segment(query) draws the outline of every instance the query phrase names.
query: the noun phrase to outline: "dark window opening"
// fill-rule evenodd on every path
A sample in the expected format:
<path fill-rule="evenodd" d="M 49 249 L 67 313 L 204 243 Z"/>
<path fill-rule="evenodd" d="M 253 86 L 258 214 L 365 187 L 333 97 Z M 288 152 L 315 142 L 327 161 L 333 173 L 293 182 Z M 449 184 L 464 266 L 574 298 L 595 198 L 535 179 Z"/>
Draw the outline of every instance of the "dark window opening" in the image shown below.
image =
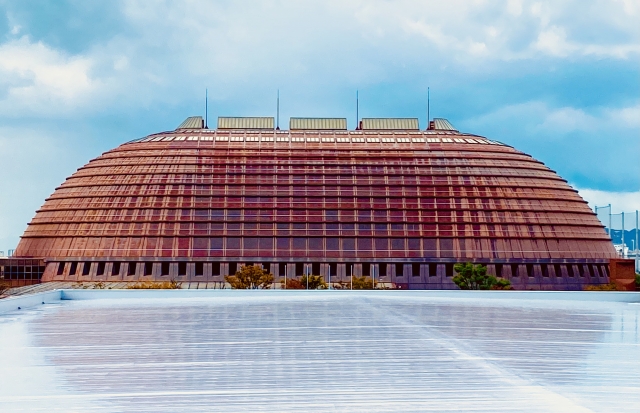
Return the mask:
<path fill-rule="evenodd" d="M 506 278 L 506 274 L 503 273 L 504 269 L 502 264 L 496 264 L 495 267 L 496 276 L 499 277 Z"/>
<path fill-rule="evenodd" d="M 87 262 L 86 261 L 83 265 L 82 275 L 85 276 L 89 275 L 90 271 L 91 263 Z"/>
<path fill-rule="evenodd" d="M 518 265 L 516 264 L 512 264 L 511 267 L 511 272 L 513 277 L 517 277 L 519 276 L 518 269 Z"/>
<path fill-rule="evenodd" d="M 179 262 L 178 265 L 178 275 L 181 276 L 186 276 L 187 274 L 187 263 L 185 262 Z"/>
<path fill-rule="evenodd" d="M 412 267 L 412 276 L 415 277 L 419 277 L 420 275 L 420 264 L 414 263 L 413 263 L 411 267 Z"/>
<path fill-rule="evenodd" d="M 362 266 L 362 274 L 363 276 L 367 276 L 371 275 L 371 264 L 369 263 L 363 263 Z"/>
<path fill-rule="evenodd" d="M 437 275 L 437 264 L 430 264 L 429 263 L 428 268 L 429 277 L 436 277 Z"/>
<path fill-rule="evenodd" d="M 380 263 L 379 266 L 379 277 L 385 277 L 387 274 L 387 263 Z"/>
<path fill-rule="evenodd" d="M 296 263 L 295 266 L 295 272 L 296 276 L 300 276 L 304 275 L 304 264 L 302 263 Z"/>
<path fill-rule="evenodd" d="M 61 262 L 58 264 L 57 275 L 62 275 L 64 271 L 65 262 Z"/>
<path fill-rule="evenodd" d="M 238 263 L 234 262 L 230 263 L 229 264 L 229 275 L 235 275 L 238 269 Z"/>
<path fill-rule="evenodd" d="M 144 265 L 144 275 L 147 276 L 148 276 L 152 275 L 153 269 L 153 263 L 151 262 L 146 262 Z"/>
<path fill-rule="evenodd" d="M 97 266 L 97 270 L 96 275 L 100 276 L 103 275 L 104 275 L 105 267 L 105 262 L 99 262 Z"/>
<path fill-rule="evenodd" d="M 336 276 L 337 274 L 337 263 L 329 263 L 329 276 Z"/>
<path fill-rule="evenodd" d="M 121 264 L 120 262 L 116 262 L 112 264 L 112 275 L 115 276 L 119 275 L 120 274 Z"/>
<path fill-rule="evenodd" d="M 404 268 L 403 264 L 401 264 L 397 263 L 396 265 L 395 263 L 395 276 L 397 277 L 401 277 L 404 275 L 403 266 Z"/>
<path fill-rule="evenodd" d="M 353 272 L 353 263 L 346 263 L 345 266 L 345 271 L 346 277 L 351 277 L 351 276 Z"/>
<path fill-rule="evenodd" d="M 528 277 L 534 277 L 534 275 L 533 264 L 526 264 L 526 270 Z"/>
<path fill-rule="evenodd" d="M 575 268 L 574 265 L 569 265 L 568 268 L 569 272 L 569 276 L 571 277 L 575 277 L 576 276 L 575 272 Z"/>
<path fill-rule="evenodd" d="M 72 262 L 70 267 L 70 271 L 69 274 L 71 275 L 75 275 L 77 272 L 77 262 Z"/>
<path fill-rule="evenodd" d="M 200 262 L 196 262 L 195 265 L 195 276 L 203 276 L 204 274 L 204 263 Z M 184 271 L 184 275 L 186 275 L 186 263 L 184 263 L 185 265 Z"/>
<path fill-rule="evenodd" d="M 454 273 L 454 264 L 448 263 L 449 264 L 445 264 L 445 276 L 448 277 L 453 277 Z"/>
<path fill-rule="evenodd" d="M 580 273 L 581 276 L 584 277 L 589 277 L 591 276 L 590 269 L 588 265 L 584 265 L 582 266 L 582 270 Z"/>
<path fill-rule="evenodd" d="M 221 267 L 219 262 L 215 262 L 213 263 L 212 264 L 212 275 L 215 276 L 219 276 L 220 274 L 220 269 Z"/>
<path fill-rule="evenodd" d="M 312 263 L 312 275 L 320 275 L 320 263 Z"/>
<path fill-rule="evenodd" d="M 559 264 L 554 264 L 555 276 L 558 277 L 562 277 L 563 275 L 561 269 L 561 265 Z"/>
<path fill-rule="evenodd" d="M 129 262 L 128 267 L 127 275 L 131 276 L 135 275 L 136 271 L 136 263 L 130 263 Z"/>
<path fill-rule="evenodd" d="M 284 277 L 286 274 L 286 263 L 279 263 L 278 266 L 279 276 Z"/>
<path fill-rule="evenodd" d="M 545 277 L 549 277 L 549 270 L 548 265 L 541 265 L 542 272 L 542 276 Z"/>
<path fill-rule="evenodd" d="M 166 262 L 162 262 L 164 263 L 161 263 L 161 275 L 164 276 L 169 275 L 170 271 L 170 263 Z"/>

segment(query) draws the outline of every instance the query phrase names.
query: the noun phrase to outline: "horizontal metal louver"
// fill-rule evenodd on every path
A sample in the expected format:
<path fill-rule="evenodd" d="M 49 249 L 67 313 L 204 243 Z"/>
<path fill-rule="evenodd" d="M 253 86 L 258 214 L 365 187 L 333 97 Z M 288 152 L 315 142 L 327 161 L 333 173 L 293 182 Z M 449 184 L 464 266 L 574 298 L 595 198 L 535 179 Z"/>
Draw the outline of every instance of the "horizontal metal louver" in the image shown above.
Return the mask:
<path fill-rule="evenodd" d="M 290 118 L 290 130 L 347 130 L 347 122 L 346 118 Z"/>
<path fill-rule="evenodd" d="M 417 118 L 363 118 L 361 122 L 362 128 L 364 130 L 419 130 L 419 122 Z"/>
<path fill-rule="evenodd" d="M 274 129 L 274 117 L 218 117 L 218 129 L 240 129 L 263 130 Z"/>
<path fill-rule="evenodd" d="M 203 129 L 204 127 L 204 121 L 202 117 L 200 116 L 192 116 L 194 117 L 189 117 L 182 122 L 177 128 L 178 130 L 181 129 Z"/>

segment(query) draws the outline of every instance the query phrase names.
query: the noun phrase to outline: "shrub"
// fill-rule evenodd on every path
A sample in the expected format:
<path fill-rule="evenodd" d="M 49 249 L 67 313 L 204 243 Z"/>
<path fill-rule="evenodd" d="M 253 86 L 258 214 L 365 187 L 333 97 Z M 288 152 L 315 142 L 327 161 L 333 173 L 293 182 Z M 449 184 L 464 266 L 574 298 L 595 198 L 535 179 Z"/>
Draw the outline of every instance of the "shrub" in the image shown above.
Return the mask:
<path fill-rule="evenodd" d="M 327 289 L 327 284 L 324 280 L 322 276 L 316 275 L 308 275 L 308 289 Z M 300 283 L 307 289 L 307 276 L 303 275 L 300 279 Z"/>
<path fill-rule="evenodd" d="M 493 283 L 491 287 L 492 290 L 512 290 L 513 288 L 509 280 L 501 278 L 497 278 L 493 276 L 489 276 L 494 279 L 495 279 L 495 282 L 492 281 Z"/>
<path fill-rule="evenodd" d="M 10 286 L 6 283 L 2 281 L 0 281 L 0 296 L 4 294 L 5 292 L 9 290 Z"/>
<path fill-rule="evenodd" d="M 176 281 L 172 279 L 173 280 L 162 282 L 146 281 L 133 283 L 127 286 L 127 289 L 181 289 L 181 283 Z"/>
<path fill-rule="evenodd" d="M 610 284 L 592 285 L 586 285 L 584 288 L 585 291 L 617 291 L 617 287 L 616 287 L 615 283 L 608 283 Z"/>
<path fill-rule="evenodd" d="M 359 277 L 353 276 L 353 289 L 356 290 L 369 290 L 373 289 L 373 280 L 370 278 L 365 276 Z"/>
<path fill-rule="evenodd" d="M 307 277 L 308 276 L 304 275 L 300 278 L 286 278 L 286 289 L 307 289 L 308 284 L 308 289 L 327 289 L 327 284 L 324 280 L 322 276 L 316 275 L 309 275 L 309 280 L 307 284 Z M 280 280 L 281 288 L 285 289 L 285 280 Z"/>
<path fill-rule="evenodd" d="M 286 283 L 285 285 L 285 280 L 281 280 L 280 282 L 281 284 L 281 288 L 286 289 L 306 289 L 306 285 L 302 284 L 299 279 L 295 278 L 288 278 L 286 279 Z"/>

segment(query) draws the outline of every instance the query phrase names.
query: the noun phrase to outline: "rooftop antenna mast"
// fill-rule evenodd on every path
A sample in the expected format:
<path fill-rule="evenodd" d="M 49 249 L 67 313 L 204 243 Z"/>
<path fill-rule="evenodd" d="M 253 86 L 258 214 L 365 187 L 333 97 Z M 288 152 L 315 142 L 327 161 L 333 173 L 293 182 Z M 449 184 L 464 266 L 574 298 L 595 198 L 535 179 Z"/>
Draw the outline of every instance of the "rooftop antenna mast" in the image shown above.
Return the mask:
<path fill-rule="evenodd" d="M 204 128 L 207 129 L 208 129 L 208 89 L 205 89 L 205 123 Z"/>
<path fill-rule="evenodd" d="M 356 91 L 356 130 L 360 129 L 359 124 L 359 93 L 357 89 Z"/>
<path fill-rule="evenodd" d="M 429 125 L 430 119 L 430 89 L 428 86 L 427 104 L 427 125 Z"/>
<path fill-rule="evenodd" d="M 276 130 L 280 130 L 279 125 L 279 111 L 280 113 L 279 107 L 280 103 L 279 94 L 279 88 L 277 91 L 277 109 L 276 126 Z"/>

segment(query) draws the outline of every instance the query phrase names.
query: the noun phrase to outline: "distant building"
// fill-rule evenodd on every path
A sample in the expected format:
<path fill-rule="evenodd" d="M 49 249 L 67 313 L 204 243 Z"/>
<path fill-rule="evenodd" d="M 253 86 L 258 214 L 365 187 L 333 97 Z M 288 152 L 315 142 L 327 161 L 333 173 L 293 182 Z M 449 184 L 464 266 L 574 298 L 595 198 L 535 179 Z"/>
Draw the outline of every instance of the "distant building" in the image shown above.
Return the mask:
<path fill-rule="evenodd" d="M 517 289 L 582 289 L 582 285 L 608 282 L 608 261 L 618 256 L 598 219 L 578 193 L 544 164 L 510 146 L 481 136 L 459 132 L 445 119 L 434 119 L 426 130 L 418 129 L 418 119 L 363 119 L 357 130 L 346 131 L 346 119 L 291 119 L 291 130 L 275 130 L 273 118 L 220 118 L 217 130 L 204 129 L 201 117 L 188 118 L 178 129 L 154 134 L 124 144 L 88 162 L 58 187 L 32 219 L 17 248 L 14 257 L 35 257 L 47 260 L 42 281 L 126 281 L 170 279 L 219 282 L 243 264 L 262 264 L 279 279 L 313 273 L 335 282 L 347 282 L 352 275 L 369 276 L 392 287 L 414 289 L 456 289 L 452 281 L 454 263 L 469 261 L 488 265 L 489 272 L 511 280 Z"/>

